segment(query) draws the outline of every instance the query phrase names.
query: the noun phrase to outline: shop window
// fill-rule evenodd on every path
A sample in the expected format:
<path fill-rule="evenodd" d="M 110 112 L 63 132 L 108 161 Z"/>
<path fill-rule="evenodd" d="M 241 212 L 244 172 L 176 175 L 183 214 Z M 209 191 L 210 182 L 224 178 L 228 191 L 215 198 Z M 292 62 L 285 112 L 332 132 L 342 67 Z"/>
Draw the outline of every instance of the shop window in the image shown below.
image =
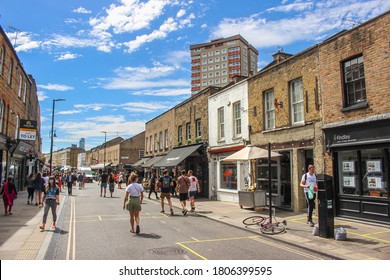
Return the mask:
<path fill-rule="evenodd" d="M 235 163 L 229 163 L 221 162 L 221 181 L 220 188 L 222 189 L 237 190 L 237 164 Z"/>
<path fill-rule="evenodd" d="M 385 155 L 389 152 L 385 149 L 381 149 L 368 149 L 349 151 L 343 151 L 338 153 L 339 161 L 338 159 L 339 171 L 339 190 L 340 194 L 351 195 L 357 195 L 381 197 L 388 197 L 388 183 L 387 170 L 388 166 L 386 164 Z"/>
<path fill-rule="evenodd" d="M 345 107 L 347 107 L 361 103 L 366 101 L 366 95 L 365 80 L 364 67 L 363 56 L 360 56 L 353 59 L 347 61 L 343 63 L 344 87 L 344 91 Z"/>
<path fill-rule="evenodd" d="M 388 190 L 388 186 L 385 174 L 385 164 L 384 151 L 381 149 L 371 149 L 367 150 L 361 150 L 362 172 L 363 176 L 362 183 L 363 188 L 362 191 L 362 195 L 376 196 L 381 197 L 387 197 Z"/>
<path fill-rule="evenodd" d="M 359 194 L 358 191 L 360 188 L 358 177 L 358 159 L 356 151 L 344 151 L 339 153 L 339 190 L 340 194 L 357 195 Z"/>

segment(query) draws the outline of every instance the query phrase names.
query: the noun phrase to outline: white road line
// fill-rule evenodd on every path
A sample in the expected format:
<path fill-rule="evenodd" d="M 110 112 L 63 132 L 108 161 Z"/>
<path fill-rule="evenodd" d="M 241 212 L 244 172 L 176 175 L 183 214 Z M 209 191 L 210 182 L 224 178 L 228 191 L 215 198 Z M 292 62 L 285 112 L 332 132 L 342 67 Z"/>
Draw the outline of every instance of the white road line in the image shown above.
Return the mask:
<path fill-rule="evenodd" d="M 197 239 L 193 237 L 190 238 L 193 240 L 199 242 L 199 239 Z"/>

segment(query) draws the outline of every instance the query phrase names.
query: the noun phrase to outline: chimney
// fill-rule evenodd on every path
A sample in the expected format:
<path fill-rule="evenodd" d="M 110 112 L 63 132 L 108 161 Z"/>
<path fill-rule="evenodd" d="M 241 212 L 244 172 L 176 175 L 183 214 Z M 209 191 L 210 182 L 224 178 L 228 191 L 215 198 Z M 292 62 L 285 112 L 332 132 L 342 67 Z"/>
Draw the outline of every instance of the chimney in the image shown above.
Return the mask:
<path fill-rule="evenodd" d="M 284 53 L 280 51 L 279 51 L 273 55 L 274 61 L 277 61 L 275 62 L 279 63 L 288 58 L 292 56 L 291 54 Z"/>

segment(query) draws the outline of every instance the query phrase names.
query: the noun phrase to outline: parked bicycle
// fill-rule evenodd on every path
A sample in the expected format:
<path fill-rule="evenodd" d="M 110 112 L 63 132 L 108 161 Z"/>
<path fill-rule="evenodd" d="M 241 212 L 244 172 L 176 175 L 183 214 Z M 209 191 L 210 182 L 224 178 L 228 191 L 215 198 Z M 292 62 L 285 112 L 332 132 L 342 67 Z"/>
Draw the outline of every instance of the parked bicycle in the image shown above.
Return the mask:
<path fill-rule="evenodd" d="M 285 232 L 287 223 L 286 219 L 280 222 L 278 221 L 277 220 L 273 212 L 272 222 L 269 222 L 269 217 L 261 216 L 260 215 L 248 217 L 243 220 L 243 224 L 247 226 L 251 226 L 256 225 L 260 228 L 260 230 L 263 234 L 267 234 L 271 235 L 280 233 Z"/>

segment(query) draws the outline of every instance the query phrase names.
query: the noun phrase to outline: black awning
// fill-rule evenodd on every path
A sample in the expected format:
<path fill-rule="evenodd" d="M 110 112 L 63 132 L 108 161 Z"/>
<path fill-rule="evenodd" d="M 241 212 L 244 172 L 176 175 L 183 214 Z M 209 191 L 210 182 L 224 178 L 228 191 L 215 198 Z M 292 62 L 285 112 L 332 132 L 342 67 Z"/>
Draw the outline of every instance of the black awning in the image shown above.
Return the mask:
<path fill-rule="evenodd" d="M 202 144 L 198 145 L 194 145 L 177 148 L 174 149 L 169 152 L 164 158 L 154 165 L 154 167 L 171 167 L 179 165 L 180 163 L 193 153 L 199 149 L 202 145 Z"/>
<path fill-rule="evenodd" d="M 155 165 L 156 164 L 161 160 L 163 159 L 163 156 L 155 156 L 157 157 L 150 158 L 146 163 L 141 166 L 145 168 L 151 167 L 154 167 Z"/>

